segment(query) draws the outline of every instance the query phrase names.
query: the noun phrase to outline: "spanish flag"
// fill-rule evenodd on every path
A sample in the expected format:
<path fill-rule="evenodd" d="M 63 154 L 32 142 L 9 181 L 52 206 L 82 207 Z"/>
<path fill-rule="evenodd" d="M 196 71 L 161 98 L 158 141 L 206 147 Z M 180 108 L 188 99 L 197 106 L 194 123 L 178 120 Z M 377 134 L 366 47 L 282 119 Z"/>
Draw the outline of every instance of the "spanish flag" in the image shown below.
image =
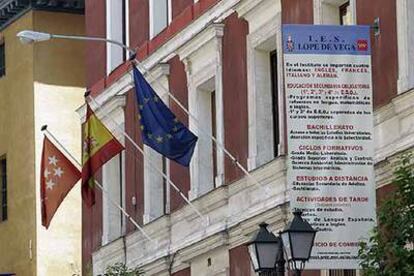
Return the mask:
<path fill-rule="evenodd" d="M 86 115 L 86 120 L 82 127 L 82 197 L 86 204 L 90 207 L 95 203 L 94 181 L 93 177 L 100 167 L 101 167 L 108 161 L 121 152 L 124 148 L 122 145 L 112 134 L 97 117 L 90 107 L 88 103 L 86 103 L 87 110 Z"/>

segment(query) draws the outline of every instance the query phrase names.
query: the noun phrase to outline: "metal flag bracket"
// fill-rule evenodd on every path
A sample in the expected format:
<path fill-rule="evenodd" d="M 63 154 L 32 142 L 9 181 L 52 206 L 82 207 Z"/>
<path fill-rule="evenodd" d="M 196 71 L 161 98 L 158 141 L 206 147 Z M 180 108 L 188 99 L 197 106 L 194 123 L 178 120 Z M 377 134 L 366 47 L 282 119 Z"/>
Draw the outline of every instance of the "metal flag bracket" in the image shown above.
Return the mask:
<path fill-rule="evenodd" d="M 381 32 L 380 27 L 380 18 L 378 17 L 377 16 L 374 20 L 373 24 L 371 26 L 372 31 L 373 29 L 374 35 L 375 37 L 379 36 Z"/>

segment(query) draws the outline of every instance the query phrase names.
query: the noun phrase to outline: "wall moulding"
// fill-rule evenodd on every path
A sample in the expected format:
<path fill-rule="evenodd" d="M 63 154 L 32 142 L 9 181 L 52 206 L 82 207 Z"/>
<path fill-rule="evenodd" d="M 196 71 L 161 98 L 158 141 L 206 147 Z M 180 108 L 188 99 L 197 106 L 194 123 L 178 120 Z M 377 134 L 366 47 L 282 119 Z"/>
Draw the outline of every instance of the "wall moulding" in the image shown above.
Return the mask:
<path fill-rule="evenodd" d="M 375 153 L 374 160 L 375 164 L 387 159 L 390 156 L 414 146 L 414 89 L 411 90 L 397 96 L 388 104 L 374 111 L 374 121 L 375 127 L 374 131 L 375 147 Z"/>

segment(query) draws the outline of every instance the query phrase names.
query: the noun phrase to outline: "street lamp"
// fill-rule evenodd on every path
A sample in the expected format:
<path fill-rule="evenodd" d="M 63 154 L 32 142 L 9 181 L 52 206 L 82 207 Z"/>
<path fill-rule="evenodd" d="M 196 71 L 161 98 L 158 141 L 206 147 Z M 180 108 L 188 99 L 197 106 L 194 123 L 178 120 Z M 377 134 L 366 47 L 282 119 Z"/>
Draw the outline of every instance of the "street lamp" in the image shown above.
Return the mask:
<path fill-rule="evenodd" d="M 125 49 L 130 52 L 134 58 L 136 53 L 135 49 L 129 47 L 118 41 L 104 38 L 97 37 L 81 36 L 63 35 L 55 34 L 51 34 L 42 32 L 38 32 L 30 30 L 23 30 L 18 33 L 17 36 L 23 44 L 31 44 L 37 42 L 46 41 L 52 39 L 67 39 L 78 40 L 97 41 L 106 42 L 114 44 L 119 46 Z"/>
<path fill-rule="evenodd" d="M 260 228 L 254 235 L 251 241 L 247 244 L 249 253 L 255 272 L 257 272 L 261 275 L 267 275 L 271 274 L 274 270 L 276 263 L 276 259 L 279 253 L 281 240 L 272 233 L 267 230 L 268 223 L 260 223 Z"/>
<path fill-rule="evenodd" d="M 37 32 L 25 30 L 20 32 L 16 35 L 18 36 L 22 44 L 31 44 L 35 42 L 50 40 L 52 36 L 50 34 L 42 32 Z"/>
<path fill-rule="evenodd" d="M 280 276 L 284 275 L 285 269 L 285 262 L 284 253 L 290 265 L 290 269 L 295 271 L 295 275 L 300 276 L 304 266 L 305 262 L 309 260 L 316 232 L 309 223 L 303 220 L 301 216 L 302 212 L 294 212 L 294 218 L 287 226 L 277 237 L 272 233 L 267 230 L 268 224 L 264 223 L 259 224 L 260 228 L 254 235 L 251 241 L 247 244 L 250 257 L 254 270 L 262 276 L 271 276 L 275 275 Z"/>
<path fill-rule="evenodd" d="M 297 276 L 301 276 L 301 272 L 304 268 L 305 262 L 309 260 L 311 253 L 313 245 L 316 232 L 308 222 L 301 217 L 302 213 L 301 211 L 295 211 L 293 220 L 291 221 L 281 233 L 281 238 L 282 238 L 288 263 Z"/>

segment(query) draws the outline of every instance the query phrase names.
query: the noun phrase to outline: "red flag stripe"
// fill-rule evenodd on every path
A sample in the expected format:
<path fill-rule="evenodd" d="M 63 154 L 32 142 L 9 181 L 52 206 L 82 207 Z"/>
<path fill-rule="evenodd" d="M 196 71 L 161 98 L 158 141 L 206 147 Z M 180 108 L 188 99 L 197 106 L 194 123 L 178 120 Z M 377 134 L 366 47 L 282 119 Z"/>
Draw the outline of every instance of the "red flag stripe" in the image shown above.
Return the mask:
<path fill-rule="evenodd" d="M 82 197 L 87 206 L 91 207 L 95 202 L 95 196 L 94 185 L 89 186 L 89 181 L 93 179 L 94 174 L 107 162 L 122 151 L 124 148 L 122 145 L 96 116 L 94 116 L 94 127 L 92 128 L 90 124 L 91 118 L 94 113 L 87 102 L 86 104 L 87 110 L 86 115 L 87 119 L 83 125 L 83 144 L 88 141 L 90 141 L 101 135 L 105 135 L 107 140 L 97 152 L 91 154 L 91 147 L 86 147 L 86 153 L 82 152 L 83 159 L 86 155 L 89 158 L 84 162 L 82 169 Z M 85 151 L 84 147 L 81 148 Z"/>

